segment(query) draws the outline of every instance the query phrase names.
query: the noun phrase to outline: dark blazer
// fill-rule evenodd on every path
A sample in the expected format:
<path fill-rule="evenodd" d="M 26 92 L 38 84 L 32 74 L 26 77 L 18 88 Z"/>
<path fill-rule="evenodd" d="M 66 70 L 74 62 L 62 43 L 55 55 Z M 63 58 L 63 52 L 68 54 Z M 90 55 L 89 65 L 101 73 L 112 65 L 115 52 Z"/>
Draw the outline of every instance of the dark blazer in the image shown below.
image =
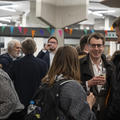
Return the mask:
<path fill-rule="evenodd" d="M 120 71 L 119 73 L 120 69 L 120 54 L 115 55 L 112 59 L 112 61 L 116 68 L 116 77 L 119 82 L 120 75 Z"/>
<path fill-rule="evenodd" d="M 45 54 L 42 50 L 38 53 L 37 58 L 40 58 L 46 62 L 48 66 L 49 69 L 50 65 L 50 58 L 49 51 L 46 51 Z"/>
<path fill-rule="evenodd" d="M 2 64 L 2 69 L 7 72 L 9 66 L 13 61 L 11 57 L 10 57 L 8 53 L 6 53 L 1 55 L 0 56 L 0 64 Z"/>
<path fill-rule="evenodd" d="M 9 72 L 9 74 L 14 83 L 16 91 L 17 91 L 19 97 L 21 102 L 26 106 L 30 103 L 29 102 L 32 98 L 34 93 L 39 86 L 41 82 L 41 79 L 46 75 L 48 68 L 47 69 L 47 64 L 42 60 L 33 56 L 34 55 L 27 55 L 22 58 L 13 62 L 13 64 Z"/>
<path fill-rule="evenodd" d="M 96 97 L 96 103 L 93 108 L 94 112 L 98 111 L 97 110 L 97 104 L 99 103 L 97 103 L 100 99 L 101 103 L 101 111 L 103 112 L 105 108 L 105 104 L 102 103 L 105 103 L 106 97 L 107 97 L 109 88 L 111 88 L 111 95 L 112 97 L 113 88 L 113 83 L 115 78 L 114 74 L 115 72 L 115 68 L 112 63 L 108 62 L 104 56 L 102 56 L 103 64 L 103 65 L 106 69 L 106 79 L 107 81 L 104 87 L 105 87 L 105 90 L 104 91 L 100 91 L 100 93 L 98 93 L 97 86 L 92 86 L 90 89 L 91 93 L 92 91 L 93 93 Z M 87 56 L 81 59 L 80 60 L 80 66 L 81 78 L 83 86 L 85 89 L 86 91 L 86 81 L 90 80 L 94 75 L 93 69 L 92 66 L 90 59 L 89 54 Z M 109 97 L 109 102 L 111 98 L 111 97 Z"/>
<path fill-rule="evenodd" d="M 105 119 L 103 120 L 115 120 L 120 119 L 120 54 L 116 54 L 118 55 L 115 55 L 113 59 L 112 60 L 112 61 L 114 64 L 116 68 L 115 77 L 116 75 L 116 80 L 113 82 L 115 82 L 114 87 L 113 95 L 111 101 L 106 110 L 106 112 Z"/>

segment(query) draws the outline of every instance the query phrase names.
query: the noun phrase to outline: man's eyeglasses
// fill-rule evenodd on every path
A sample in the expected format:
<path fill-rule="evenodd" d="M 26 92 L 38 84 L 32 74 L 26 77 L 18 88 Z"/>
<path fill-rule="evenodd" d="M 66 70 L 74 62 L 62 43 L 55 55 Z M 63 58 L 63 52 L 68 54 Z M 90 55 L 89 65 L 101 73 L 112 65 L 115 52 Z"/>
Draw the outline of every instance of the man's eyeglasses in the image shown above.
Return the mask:
<path fill-rule="evenodd" d="M 53 44 L 57 44 L 57 42 L 47 42 Z"/>
<path fill-rule="evenodd" d="M 99 49 L 100 48 L 104 45 L 102 44 L 91 44 L 89 45 L 93 48 L 96 48 L 96 45 Z"/>

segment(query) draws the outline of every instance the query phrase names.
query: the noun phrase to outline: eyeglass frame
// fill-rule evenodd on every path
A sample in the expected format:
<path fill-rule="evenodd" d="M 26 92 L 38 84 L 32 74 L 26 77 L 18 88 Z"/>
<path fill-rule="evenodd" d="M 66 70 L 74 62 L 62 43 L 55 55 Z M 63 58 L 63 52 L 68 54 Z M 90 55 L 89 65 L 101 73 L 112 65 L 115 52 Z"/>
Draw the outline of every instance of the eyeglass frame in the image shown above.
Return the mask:
<path fill-rule="evenodd" d="M 96 48 L 97 45 L 97 48 L 101 48 L 105 45 L 101 44 L 89 44 L 90 47 L 95 48 Z"/>

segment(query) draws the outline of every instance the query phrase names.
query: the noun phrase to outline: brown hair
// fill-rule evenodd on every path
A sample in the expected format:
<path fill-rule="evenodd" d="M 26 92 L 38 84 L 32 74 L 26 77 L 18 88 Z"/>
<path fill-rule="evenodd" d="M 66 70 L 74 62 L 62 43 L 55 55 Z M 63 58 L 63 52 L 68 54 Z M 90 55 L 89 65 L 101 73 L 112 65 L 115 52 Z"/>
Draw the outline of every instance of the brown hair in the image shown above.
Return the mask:
<path fill-rule="evenodd" d="M 48 72 L 48 73 L 45 78 L 44 77 L 42 81 L 44 82 L 48 82 L 49 85 L 53 84 L 55 80 L 57 74 L 58 75 L 62 74 L 64 77 L 64 78 L 70 79 L 77 80 L 80 82 L 80 71 L 79 64 L 78 55 L 76 49 L 70 46 L 66 46 L 62 47 L 58 48 L 58 49 L 54 57 L 51 68 L 50 69 Z"/>
<path fill-rule="evenodd" d="M 87 42 L 89 35 L 83 35 L 80 39 L 80 45 L 81 51 L 83 51 L 85 47 L 85 46 L 87 43 Z"/>
<path fill-rule="evenodd" d="M 51 39 L 55 39 L 58 45 L 58 39 L 54 36 L 52 36 L 48 38 L 48 43 Z"/>
<path fill-rule="evenodd" d="M 21 46 L 22 44 L 22 49 L 25 54 L 33 54 L 36 50 L 36 44 L 34 40 L 30 38 L 25 39 L 23 42 L 22 40 Z"/>
<path fill-rule="evenodd" d="M 115 19 L 115 22 L 114 20 L 112 27 L 113 25 L 113 28 L 119 27 L 120 30 L 120 17 L 119 17 Z"/>
<path fill-rule="evenodd" d="M 89 37 L 87 42 L 89 43 L 87 44 L 90 44 L 90 40 L 93 38 L 98 39 L 102 39 L 103 43 L 104 46 L 105 42 L 105 38 L 103 34 L 101 33 L 92 33 Z"/>

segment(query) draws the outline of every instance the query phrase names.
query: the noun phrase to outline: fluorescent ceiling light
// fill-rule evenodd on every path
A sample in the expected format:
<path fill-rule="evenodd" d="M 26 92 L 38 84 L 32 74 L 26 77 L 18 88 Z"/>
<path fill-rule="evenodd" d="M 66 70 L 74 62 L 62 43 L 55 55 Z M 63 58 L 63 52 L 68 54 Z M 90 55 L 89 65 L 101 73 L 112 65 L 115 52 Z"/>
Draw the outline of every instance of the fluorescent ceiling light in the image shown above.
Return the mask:
<path fill-rule="evenodd" d="M 116 11 L 114 10 L 110 10 L 106 11 L 95 11 L 95 13 L 114 13 Z"/>
<path fill-rule="evenodd" d="M 4 18 L 0 18 L 0 22 L 1 21 L 9 22 L 10 24 L 11 20 Z"/>
<path fill-rule="evenodd" d="M 103 17 L 103 14 L 97 13 L 98 12 L 93 12 L 89 10 L 88 9 L 88 13 L 91 14 L 98 16 Z"/>
<path fill-rule="evenodd" d="M 7 17 L 0 17 L 0 18 L 11 19 L 13 18 L 10 16 Z"/>
<path fill-rule="evenodd" d="M 100 2 L 104 0 L 102 0 L 90 0 L 90 2 Z"/>
<path fill-rule="evenodd" d="M 16 10 L 14 9 L 12 9 L 4 7 L 0 7 L 1 10 L 11 11 L 12 12 L 16 12 Z"/>
<path fill-rule="evenodd" d="M 103 15 L 99 13 L 93 12 L 92 13 L 92 14 L 102 17 Z"/>

